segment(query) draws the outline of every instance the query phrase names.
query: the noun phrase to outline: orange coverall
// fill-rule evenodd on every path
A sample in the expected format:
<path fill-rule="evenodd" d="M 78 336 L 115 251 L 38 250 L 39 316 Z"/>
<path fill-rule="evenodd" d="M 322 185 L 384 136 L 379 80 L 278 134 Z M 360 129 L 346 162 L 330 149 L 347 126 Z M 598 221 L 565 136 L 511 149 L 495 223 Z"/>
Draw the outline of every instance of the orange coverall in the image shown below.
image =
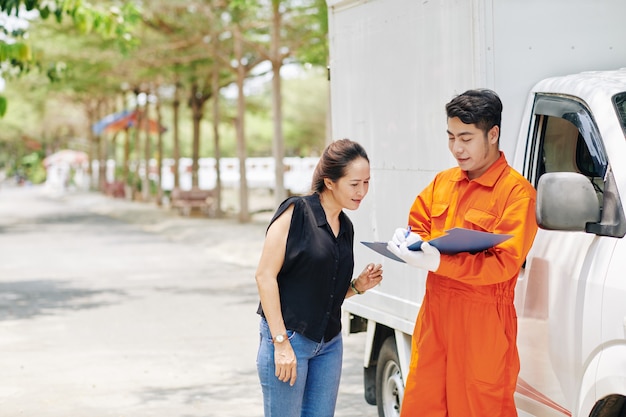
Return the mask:
<path fill-rule="evenodd" d="M 488 250 L 477 253 L 442 254 L 438 271 L 428 273 L 424 299 L 416 321 L 412 342 L 412 352 L 400 417 L 509 417 L 517 415 L 513 397 L 519 370 L 519 359 L 516 345 L 517 329 L 517 318 L 514 306 L 514 291 L 517 277 L 537 231 L 535 212 L 536 192 L 526 179 L 510 167 L 501 152 L 500 158 L 480 177 L 470 181 L 464 171 L 457 167 L 439 173 L 430 185 L 420 193 L 412 205 L 408 223 L 425 241 L 445 234 L 445 230 L 458 227 L 503 234 L 512 234 L 512 238 Z"/>

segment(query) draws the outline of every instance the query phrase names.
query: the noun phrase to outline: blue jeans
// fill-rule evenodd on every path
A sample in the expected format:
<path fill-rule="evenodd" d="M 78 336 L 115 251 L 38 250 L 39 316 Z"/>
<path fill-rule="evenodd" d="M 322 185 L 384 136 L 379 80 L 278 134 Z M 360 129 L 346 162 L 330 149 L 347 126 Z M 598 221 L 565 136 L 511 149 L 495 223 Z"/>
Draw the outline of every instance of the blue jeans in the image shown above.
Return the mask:
<path fill-rule="evenodd" d="M 341 333 L 329 341 L 325 341 L 318 343 L 292 331 L 288 331 L 287 335 L 296 356 L 297 364 L 297 378 L 293 386 L 279 380 L 275 375 L 274 348 L 270 331 L 266 320 L 262 318 L 260 326 L 260 344 L 257 359 L 257 367 L 263 393 L 265 417 L 330 417 L 334 415 L 341 373 L 342 363 L 343 345 Z"/>

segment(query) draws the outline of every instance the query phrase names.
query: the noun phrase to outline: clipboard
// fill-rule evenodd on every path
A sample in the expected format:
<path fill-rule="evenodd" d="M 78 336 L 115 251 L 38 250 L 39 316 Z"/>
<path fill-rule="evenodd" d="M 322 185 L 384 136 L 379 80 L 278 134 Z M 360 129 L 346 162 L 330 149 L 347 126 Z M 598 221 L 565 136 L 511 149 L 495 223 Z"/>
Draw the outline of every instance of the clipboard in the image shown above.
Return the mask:
<path fill-rule="evenodd" d="M 438 249 L 441 254 L 454 254 L 464 252 L 477 253 L 491 248 L 513 237 L 513 235 L 507 234 L 498 234 L 462 228 L 454 228 L 446 231 L 446 234 L 437 238 L 430 240 L 429 244 Z M 380 254 L 397 261 L 405 262 L 387 249 L 387 242 L 368 242 L 362 241 L 361 243 Z M 409 250 L 420 250 L 422 242 L 421 241 L 409 246 Z"/>
<path fill-rule="evenodd" d="M 361 241 L 361 243 L 378 253 L 383 255 L 393 260 L 403 263 L 405 263 L 405 261 L 398 257 L 387 249 L 387 242 L 375 242 Z"/>

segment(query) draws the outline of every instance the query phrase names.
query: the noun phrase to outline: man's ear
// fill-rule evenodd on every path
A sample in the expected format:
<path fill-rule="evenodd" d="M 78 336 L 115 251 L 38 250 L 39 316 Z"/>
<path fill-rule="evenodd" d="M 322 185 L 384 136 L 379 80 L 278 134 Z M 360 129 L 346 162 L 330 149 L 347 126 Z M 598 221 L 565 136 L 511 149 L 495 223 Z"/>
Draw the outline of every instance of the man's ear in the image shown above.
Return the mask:
<path fill-rule="evenodd" d="M 499 126 L 495 125 L 487 132 L 488 139 L 490 144 L 497 144 L 499 139 L 499 134 L 500 134 L 499 130 Z"/>

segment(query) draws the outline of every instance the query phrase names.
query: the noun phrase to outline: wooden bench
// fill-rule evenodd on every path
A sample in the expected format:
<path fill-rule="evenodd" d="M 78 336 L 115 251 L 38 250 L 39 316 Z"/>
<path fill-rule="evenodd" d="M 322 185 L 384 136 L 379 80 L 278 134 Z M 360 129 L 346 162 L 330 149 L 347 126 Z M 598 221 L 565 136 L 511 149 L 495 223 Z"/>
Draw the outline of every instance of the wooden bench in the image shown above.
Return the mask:
<path fill-rule="evenodd" d="M 104 191 L 105 195 L 110 196 L 116 198 L 125 198 L 125 187 L 124 182 L 120 181 L 115 181 L 113 182 L 106 182 L 104 185 Z"/>
<path fill-rule="evenodd" d="M 189 216 L 193 209 L 199 209 L 206 215 L 211 215 L 212 213 L 214 200 L 214 194 L 213 190 L 206 190 L 195 187 L 189 190 L 183 190 L 176 188 L 172 190 L 170 198 L 170 207 L 175 208 L 182 214 Z"/>

